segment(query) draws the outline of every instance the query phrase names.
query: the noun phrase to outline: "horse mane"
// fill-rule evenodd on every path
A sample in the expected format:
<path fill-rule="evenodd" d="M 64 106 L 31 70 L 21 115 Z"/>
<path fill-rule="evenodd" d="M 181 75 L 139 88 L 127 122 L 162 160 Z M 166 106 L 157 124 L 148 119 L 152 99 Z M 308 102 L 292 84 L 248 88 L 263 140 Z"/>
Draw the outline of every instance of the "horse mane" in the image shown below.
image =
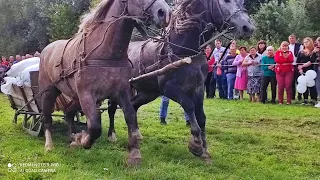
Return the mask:
<path fill-rule="evenodd" d="M 90 12 L 82 16 L 80 26 L 79 24 L 79 29 L 77 34 L 81 34 L 85 32 L 90 28 L 92 27 L 96 27 L 99 23 L 99 22 L 103 21 L 105 17 L 109 11 L 111 6 L 115 0 L 102 0 L 97 6 L 97 7 L 93 9 L 92 8 Z"/>
<path fill-rule="evenodd" d="M 200 18 L 204 12 L 199 14 L 195 14 L 193 11 L 194 5 L 197 1 L 201 1 L 202 2 L 201 0 L 177 0 L 176 3 L 177 3 L 174 8 L 171 21 L 168 27 L 169 30 L 174 29 L 176 33 L 180 34 L 189 29 L 196 27 L 200 29 L 201 18 Z"/>

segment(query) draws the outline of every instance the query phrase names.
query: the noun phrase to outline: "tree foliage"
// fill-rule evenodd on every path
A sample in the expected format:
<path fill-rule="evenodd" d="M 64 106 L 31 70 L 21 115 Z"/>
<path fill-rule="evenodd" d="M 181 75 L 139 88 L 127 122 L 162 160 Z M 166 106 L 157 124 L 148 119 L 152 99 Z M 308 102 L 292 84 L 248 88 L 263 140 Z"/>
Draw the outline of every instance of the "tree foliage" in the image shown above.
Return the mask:
<path fill-rule="evenodd" d="M 102 0 L 9 0 L 0 0 L 0 55 L 10 56 L 8 55 L 31 53 L 42 50 L 48 43 L 58 39 L 66 39 L 71 37 L 77 30 L 80 17 L 91 8 L 98 4 Z M 320 17 L 318 14 L 320 7 L 320 0 L 245 0 L 245 5 L 248 10 L 250 15 L 253 15 L 256 25 L 255 39 L 264 39 L 272 41 L 281 41 L 287 39 L 288 34 L 295 33 L 300 37 L 311 36 L 317 36 L 320 32 Z M 171 5 L 177 0 L 165 0 Z"/>
<path fill-rule="evenodd" d="M 41 50 L 48 44 L 50 39 L 52 40 L 70 37 L 76 27 L 80 15 L 87 10 L 90 4 L 90 0 L 82 0 L 80 1 L 68 0 L 14 0 L 10 1 L 6 0 L 0 0 L 0 54 L 3 55 L 23 54 L 30 53 Z"/>
<path fill-rule="evenodd" d="M 288 36 L 293 33 L 297 35 L 301 39 L 307 36 L 315 36 L 319 35 L 320 19 L 318 15 L 317 15 L 320 4 L 320 0 L 290 0 L 285 3 L 287 4 L 281 3 L 279 6 L 279 1 L 274 0 L 267 3 L 263 4 L 259 10 L 254 16 L 254 20 L 257 28 L 255 34 L 255 39 L 263 39 L 271 41 L 279 41 L 287 40 Z"/>
<path fill-rule="evenodd" d="M 50 22 L 48 29 L 50 36 L 50 41 L 53 41 L 61 39 L 66 39 L 70 38 L 73 34 L 75 34 L 78 28 L 79 20 L 79 18 L 83 12 L 84 11 L 88 9 L 90 4 L 88 0 L 88 4 L 82 4 L 82 6 L 80 6 L 76 4 L 65 2 L 50 5 L 48 12 L 48 15 Z"/>
<path fill-rule="evenodd" d="M 289 32 L 289 30 L 287 27 L 287 23 L 286 14 L 287 12 L 285 7 L 284 4 L 280 4 L 280 6 L 279 6 L 277 1 L 271 1 L 265 4 L 264 4 L 254 17 L 255 22 L 256 26 L 255 36 L 257 39 L 274 40 L 284 40 Z"/>

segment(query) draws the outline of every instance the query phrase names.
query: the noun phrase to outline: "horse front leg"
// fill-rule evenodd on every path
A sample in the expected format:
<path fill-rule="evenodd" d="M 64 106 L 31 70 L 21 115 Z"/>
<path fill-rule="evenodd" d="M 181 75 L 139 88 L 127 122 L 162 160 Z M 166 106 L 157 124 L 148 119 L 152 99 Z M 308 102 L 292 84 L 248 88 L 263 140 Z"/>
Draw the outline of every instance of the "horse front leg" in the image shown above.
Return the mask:
<path fill-rule="evenodd" d="M 77 133 L 73 138 L 74 142 L 78 145 L 82 145 L 85 149 L 90 149 L 94 143 L 96 139 L 98 139 L 101 135 L 102 131 L 101 124 L 101 113 L 96 109 L 96 105 L 97 101 L 93 95 L 91 93 L 87 92 L 79 92 L 78 96 L 79 98 L 81 107 L 87 119 L 87 132 L 83 131 L 81 133 Z"/>
<path fill-rule="evenodd" d="M 206 116 L 204 112 L 203 104 L 204 100 L 204 88 L 200 89 L 202 90 L 195 92 L 192 98 L 192 99 L 195 105 L 195 115 L 198 123 L 201 130 L 201 136 L 203 144 L 203 153 L 201 156 L 201 157 L 206 163 L 210 164 L 212 163 L 211 158 L 211 156 L 208 150 L 206 138 L 206 132 L 205 128 L 206 124 Z"/>
<path fill-rule="evenodd" d="M 190 123 L 192 137 L 189 143 L 189 151 L 196 156 L 200 157 L 203 153 L 203 142 L 201 136 L 201 129 L 199 126 L 195 116 L 195 105 L 191 98 L 190 98 L 177 86 L 176 86 L 173 81 L 172 83 L 168 82 L 165 87 L 164 90 L 164 95 L 169 98 L 180 104 L 183 108 L 186 114 L 188 115 Z"/>
<path fill-rule="evenodd" d="M 48 89 L 45 93 L 42 94 L 42 100 L 41 98 L 42 105 L 42 109 L 43 117 L 44 115 L 43 121 L 45 132 L 45 138 L 46 140 L 45 145 L 45 149 L 46 151 L 50 151 L 53 150 L 54 146 L 52 140 L 52 132 L 53 128 L 52 123 L 52 112 L 54 108 L 54 105 L 56 101 L 56 99 L 59 94 L 58 89 L 57 91 L 56 87 L 52 86 L 52 87 Z"/>
<path fill-rule="evenodd" d="M 135 109 L 134 109 L 130 100 L 130 90 L 128 87 L 127 89 L 120 91 L 118 97 L 120 105 L 122 108 L 127 126 L 128 128 L 128 146 L 129 150 L 128 165 L 133 166 L 139 165 L 141 162 L 142 157 L 140 152 L 139 143 L 139 135 L 137 119 L 137 115 Z"/>

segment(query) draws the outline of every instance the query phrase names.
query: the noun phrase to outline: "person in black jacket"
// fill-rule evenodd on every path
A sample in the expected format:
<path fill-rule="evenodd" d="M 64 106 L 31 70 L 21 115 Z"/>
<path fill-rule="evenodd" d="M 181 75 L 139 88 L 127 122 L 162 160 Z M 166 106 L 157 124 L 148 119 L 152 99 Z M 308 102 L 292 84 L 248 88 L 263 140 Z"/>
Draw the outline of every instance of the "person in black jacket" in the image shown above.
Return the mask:
<path fill-rule="evenodd" d="M 314 51 L 314 46 L 312 38 L 306 37 L 303 42 L 304 44 L 304 50 L 299 52 L 297 58 L 298 70 L 300 74 L 306 73 L 309 70 L 314 70 L 314 66 L 315 65 L 311 64 L 316 62 L 316 54 Z M 307 104 L 309 93 L 311 97 L 311 101 L 308 103 L 315 105 L 315 103 L 317 100 L 317 91 L 315 86 L 311 87 L 308 87 L 306 92 L 303 95 L 304 100 L 302 104 Z"/>
<path fill-rule="evenodd" d="M 291 34 L 288 39 L 289 39 L 289 50 L 293 53 L 294 57 L 294 63 L 296 63 L 298 54 L 301 51 L 303 51 L 303 45 L 299 43 L 297 43 L 296 36 L 295 34 Z M 297 79 L 300 75 L 298 71 L 298 68 L 296 67 L 294 72 L 294 76 L 292 84 L 292 100 L 295 100 L 296 92 Z M 298 100 L 301 101 L 302 99 L 301 93 L 300 95 L 298 92 Z"/>

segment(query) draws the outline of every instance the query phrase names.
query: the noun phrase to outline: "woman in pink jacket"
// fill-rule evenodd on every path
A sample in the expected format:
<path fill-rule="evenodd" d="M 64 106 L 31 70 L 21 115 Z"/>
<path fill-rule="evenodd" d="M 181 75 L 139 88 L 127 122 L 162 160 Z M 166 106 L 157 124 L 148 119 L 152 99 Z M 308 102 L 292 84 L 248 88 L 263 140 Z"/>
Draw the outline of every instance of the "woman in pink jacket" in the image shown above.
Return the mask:
<path fill-rule="evenodd" d="M 240 92 L 240 99 L 243 100 L 243 96 L 244 92 L 247 88 L 247 86 L 248 76 L 246 67 L 242 66 L 242 63 L 247 55 L 247 48 L 245 47 L 240 47 L 239 50 L 240 50 L 240 54 L 236 57 L 233 63 L 234 66 L 237 66 L 236 78 L 235 85 L 235 89 L 239 90 Z"/>

